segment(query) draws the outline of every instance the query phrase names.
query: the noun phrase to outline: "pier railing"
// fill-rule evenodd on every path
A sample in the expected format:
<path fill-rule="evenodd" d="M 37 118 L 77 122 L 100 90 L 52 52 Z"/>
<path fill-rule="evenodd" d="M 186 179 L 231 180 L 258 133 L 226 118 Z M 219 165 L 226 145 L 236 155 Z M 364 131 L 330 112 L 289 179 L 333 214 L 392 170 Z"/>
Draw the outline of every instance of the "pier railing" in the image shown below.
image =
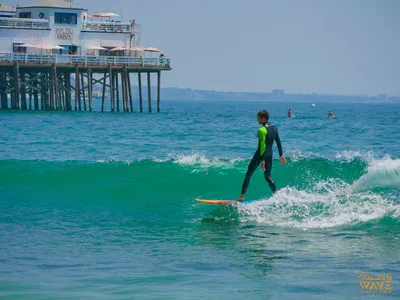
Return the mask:
<path fill-rule="evenodd" d="M 14 18 L 0 17 L 0 28 L 11 28 L 32 29 L 50 29 L 49 24 L 49 20 L 33 19 L 18 18 Z"/>
<path fill-rule="evenodd" d="M 32 54 L 10 53 L 0 53 L 0 63 L 10 63 L 31 64 L 64 64 L 68 65 L 81 64 L 87 66 L 104 66 L 108 65 L 119 66 L 146 67 L 170 68 L 170 59 L 166 58 L 140 58 L 125 56 L 89 56 L 69 55 L 47 54 Z"/>

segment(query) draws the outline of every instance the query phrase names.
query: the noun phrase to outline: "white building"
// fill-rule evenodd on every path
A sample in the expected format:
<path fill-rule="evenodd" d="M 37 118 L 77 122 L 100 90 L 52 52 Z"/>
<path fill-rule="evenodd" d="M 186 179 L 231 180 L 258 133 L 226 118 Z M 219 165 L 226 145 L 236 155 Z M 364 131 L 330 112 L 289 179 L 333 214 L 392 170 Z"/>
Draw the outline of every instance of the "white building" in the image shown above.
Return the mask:
<path fill-rule="evenodd" d="M 14 8 L 4 4 L 0 5 L 0 53 L 45 53 L 73 55 L 120 56 L 130 56 L 137 57 L 143 55 L 142 51 L 130 51 L 126 50 L 139 45 L 140 37 L 140 25 L 134 23 L 134 21 L 128 22 L 115 21 L 108 17 L 100 19 L 88 14 L 87 10 L 79 7 L 67 1 L 57 0 L 41 0 L 27 5 Z M 114 48 L 125 49 L 120 51 L 108 51 Z"/>

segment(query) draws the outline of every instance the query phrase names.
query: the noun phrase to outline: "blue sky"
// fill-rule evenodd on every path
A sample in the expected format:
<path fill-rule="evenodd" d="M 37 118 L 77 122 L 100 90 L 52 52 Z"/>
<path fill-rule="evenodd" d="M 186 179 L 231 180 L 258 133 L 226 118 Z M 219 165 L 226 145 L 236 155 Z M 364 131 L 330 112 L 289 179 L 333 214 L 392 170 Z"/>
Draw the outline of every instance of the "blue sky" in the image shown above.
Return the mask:
<path fill-rule="evenodd" d="M 275 88 L 283 89 L 287 92 L 309 93 L 358 94 L 369 94 L 386 93 L 400 96 L 400 0 L 248 0 L 244 1 L 228 0 L 112 0 L 80 0 L 75 2 L 91 11 L 122 11 L 123 20 L 135 19 L 142 26 L 141 45 L 160 48 L 171 59 L 173 70 L 163 74 L 162 82 L 164 87 L 168 86 L 225 91 L 243 91 L 268 92 Z M 23 4 L 33 2 L 22 0 L 18 4 Z M 17 1 L 5 1 L 14 5 Z"/>

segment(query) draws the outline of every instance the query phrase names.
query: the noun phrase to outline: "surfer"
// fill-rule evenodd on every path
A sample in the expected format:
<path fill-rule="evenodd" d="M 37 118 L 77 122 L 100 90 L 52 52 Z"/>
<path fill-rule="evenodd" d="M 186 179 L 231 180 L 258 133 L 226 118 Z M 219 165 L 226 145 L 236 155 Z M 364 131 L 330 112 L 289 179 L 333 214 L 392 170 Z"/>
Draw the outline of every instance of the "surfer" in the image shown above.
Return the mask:
<path fill-rule="evenodd" d="M 288 112 L 288 117 L 293 117 L 293 113 L 291 109 L 289 109 Z"/>
<path fill-rule="evenodd" d="M 257 168 L 260 164 L 264 173 L 265 180 L 268 182 L 269 186 L 274 194 L 278 191 L 275 184 L 271 177 L 273 151 L 272 147 L 275 140 L 278 148 L 280 159 L 280 164 L 285 164 L 286 160 L 283 154 L 282 147 L 277 128 L 273 125 L 269 123 L 269 114 L 267 110 L 262 110 L 257 114 L 258 122 L 263 125 L 259 129 L 257 134 L 258 138 L 258 148 L 255 153 L 250 163 L 249 163 L 245 178 L 242 185 L 242 191 L 240 197 L 235 200 L 239 201 L 243 201 L 247 189 L 252 175 Z"/>
<path fill-rule="evenodd" d="M 335 117 L 333 113 L 331 112 L 333 111 L 329 111 L 328 114 L 328 118 L 334 118 Z"/>

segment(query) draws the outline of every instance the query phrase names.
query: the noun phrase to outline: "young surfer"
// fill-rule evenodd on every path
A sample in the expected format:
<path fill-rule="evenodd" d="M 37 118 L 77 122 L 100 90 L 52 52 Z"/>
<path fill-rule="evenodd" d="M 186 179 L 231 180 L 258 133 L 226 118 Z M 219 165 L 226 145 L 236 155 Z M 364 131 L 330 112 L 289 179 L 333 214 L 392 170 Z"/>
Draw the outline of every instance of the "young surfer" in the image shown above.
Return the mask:
<path fill-rule="evenodd" d="M 257 114 L 258 122 L 263 125 L 259 129 L 257 134 L 258 138 L 258 148 L 248 166 L 245 178 L 242 185 L 242 191 L 240 197 L 235 200 L 239 201 L 243 201 L 247 189 L 252 175 L 257 168 L 261 164 L 262 170 L 264 171 L 264 175 L 265 179 L 268 183 L 273 193 L 277 193 L 277 189 L 275 184 L 271 177 L 272 164 L 273 152 L 272 147 L 275 140 L 278 148 L 280 159 L 280 164 L 286 164 L 286 160 L 283 154 L 282 147 L 277 128 L 273 125 L 269 123 L 269 114 L 267 110 L 262 110 Z"/>

